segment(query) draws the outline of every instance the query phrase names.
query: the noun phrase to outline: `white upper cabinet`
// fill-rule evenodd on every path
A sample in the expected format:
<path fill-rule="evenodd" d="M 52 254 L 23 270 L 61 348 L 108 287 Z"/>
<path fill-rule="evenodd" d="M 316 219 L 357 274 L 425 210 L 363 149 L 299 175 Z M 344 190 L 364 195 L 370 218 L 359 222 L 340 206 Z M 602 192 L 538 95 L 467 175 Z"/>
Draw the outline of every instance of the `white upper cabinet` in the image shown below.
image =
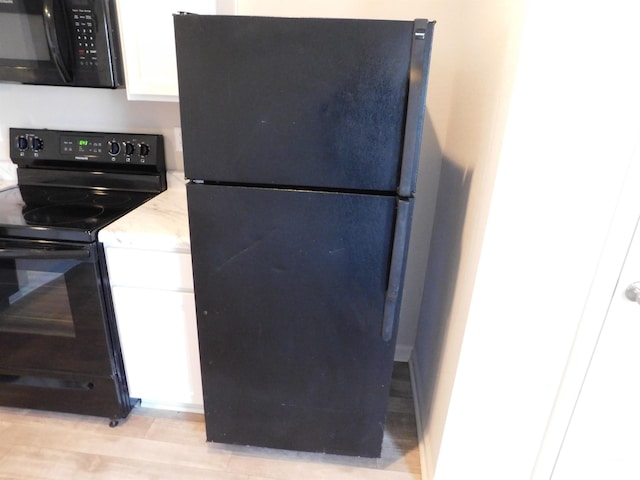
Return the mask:
<path fill-rule="evenodd" d="M 204 14 L 233 14 L 235 10 L 234 0 L 157 0 L 153 2 L 146 0 L 117 0 L 117 7 L 127 95 L 128 100 L 161 101 L 178 101 L 178 86 L 176 64 L 175 42 L 173 24 L 173 14 L 181 11 Z"/>

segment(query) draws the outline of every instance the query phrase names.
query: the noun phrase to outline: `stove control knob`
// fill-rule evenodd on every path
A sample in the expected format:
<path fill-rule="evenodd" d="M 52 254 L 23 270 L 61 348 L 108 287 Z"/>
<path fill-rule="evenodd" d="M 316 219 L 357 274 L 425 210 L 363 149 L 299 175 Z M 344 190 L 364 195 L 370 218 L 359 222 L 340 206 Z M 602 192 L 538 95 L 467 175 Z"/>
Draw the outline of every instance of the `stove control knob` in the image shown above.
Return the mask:
<path fill-rule="evenodd" d="M 44 146 L 43 141 L 39 138 L 35 136 L 31 138 L 31 146 L 32 150 L 37 151 L 41 150 Z"/>
<path fill-rule="evenodd" d="M 150 151 L 150 146 L 144 143 L 141 143 L 139 146 L 141 156 L 145 156 L 149 155 Z"/>
<path fill-rule="evenodd" d="M 133 144 L 130 142 L 126 142 L 125 145 L 125 154 L 127 155 L 131 155 L 135 152 L 135 148 Z"/>
<path fill-rule="evenodd" d="M 113 156 L 117 155 L 120 151 L 120 146 L 118 142 L 114 140 L 108 142 L 109 146 L 109 154 Z"/>
<path fill-rule="evenodd" d="M 28 147 L 28 142 L 26 138 L 27 137 L 21 136 L 19 137 L 18 137 L 16 145 L 19 150 L 21 151 L 25 151 Z"/>

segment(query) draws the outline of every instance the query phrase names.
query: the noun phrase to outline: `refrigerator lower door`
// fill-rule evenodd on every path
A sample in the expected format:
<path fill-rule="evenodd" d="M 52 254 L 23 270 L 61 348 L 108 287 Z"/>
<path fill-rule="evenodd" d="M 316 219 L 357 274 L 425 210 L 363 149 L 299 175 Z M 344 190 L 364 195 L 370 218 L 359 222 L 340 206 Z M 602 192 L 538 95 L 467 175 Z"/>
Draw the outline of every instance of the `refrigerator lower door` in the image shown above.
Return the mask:
<path fill-rule="evenodd" d="M 371 457 L 380 456 L 397 327 L 393 326 L 391 338 L 383 339 L 382 328 L 397 209 L 395 197 L 196 184 L 188 184 L 188 201 L 207 436 L 207 441 Z"/>

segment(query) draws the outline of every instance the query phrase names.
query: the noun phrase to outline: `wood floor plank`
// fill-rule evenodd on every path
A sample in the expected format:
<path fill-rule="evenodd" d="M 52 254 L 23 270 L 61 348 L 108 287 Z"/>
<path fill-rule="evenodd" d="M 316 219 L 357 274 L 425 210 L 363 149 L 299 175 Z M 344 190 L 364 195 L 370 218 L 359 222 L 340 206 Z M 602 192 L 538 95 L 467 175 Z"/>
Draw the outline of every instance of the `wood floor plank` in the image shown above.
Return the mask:
<path fill-rule="evenodd" d="M 216 471 L 163 463 L 144 462 L 99 455 L 90 455 L 59 450 L 23 447 L 16 447 L 0 464 L 0 471 L 8 478 L 22 479 L 25 475 L 32 479 L 45 480 L 73 479 L 110 480 L 159 480 L 163 479 L 198 480 L 214 478 L 218 480 L 247 480 L 246 475 L 237 475 L 232 473 Z"/>
<path fill-rule="evenodd" d="M 401 472 L 347 465 L 322 461 L 310 461 L 308 454 L 300 454 L 297 459 L 292 458 L 288 460 L 264 457 L 242 456 L 234 454 L 231 459 L 228 470 L 235 473 L 275 480 L 324 480 L 328 479 L 335 480 L 416 480 L 420 477 L 408 472 Z"/>
<path fill-rule="evenodd" d="M 155 420 L 147 433 L 145 438 L 153 440 L 172 442 L 176 442 L 185 445 L 201 445 L 206 438 L 204 416 L 202 415 L 198 421 L 181 420 L 162 418 L 155 419 Z"/>
<path fill-rule="evenodd" d="M 12 447 L 4 446 L 0 446 L 0 463 L 4 457 L 10 452 L 11 448 Z M 0 428 L 0 435 L 2 435 L 2 431 Z M 0 473 L 1 475 L 2 471 L 0 468 Z"/>
<path fill-rule="evenodd" d="M 2 432 L 2 431 L 7 428 L 11 425 L 9 422 L 3 421 L 0 420 L 0 436 Z"/>
<path fill-rule="evenodd" d="M 105 427 L 104 432 L 84 431 L 77 429 L 66 429 L 62 427 L 36 423 L 30 424 L 24 423 L 11 426 L 4 430 L 0 440 L 0 446 L 20 446 L 46 448 L 55 445 L 57 449 L 66 452 L 94 455 L 108 454 L 110 456 L 125 459 L 179 465 L 187 467 L 203 468 L 216 471 L 225 471 L 231 453 L 211 449 L 203 440 L 199 445 L 185 445 L 178 443 L 171 443 L 113 434 L 109 428 Z"/>
<path fill-rule="evenodd" d="M 15 446 L 0 462 L 0 470 L 4 475 L 13 476 L 17 479 L 23 476 L 31 478 L 55 480 L 65 478 L 78 478 L 80 472 L 85 472 L 89 470 L 93 461 L 92 457 L 74 455 L 64 451 L 37 447 Z"/>
<path fill-rule="evenodd" d="M 47 447 L 51 445 L 63 445 L 72 440 L 79 430 L 65 428 L 57 426 L 35 423 L 20 423 L 18 424 L 13 424 L 4 429 L 0 438 L 0 446 L 9 447 L 16 446 Z"/>
<path fill-rule="evenodd" d="M 65 445 L 65 449 L 83 453 L 98 454 L 109 452 L 109 456 L 139 461 L 208 469 L 217 472 L 225 471 L 230 457 L 230 453 L 211 450 L 204 441 L 199 445 L 188 445 L 151 440 L 92 433 L 73 438 Z"/>

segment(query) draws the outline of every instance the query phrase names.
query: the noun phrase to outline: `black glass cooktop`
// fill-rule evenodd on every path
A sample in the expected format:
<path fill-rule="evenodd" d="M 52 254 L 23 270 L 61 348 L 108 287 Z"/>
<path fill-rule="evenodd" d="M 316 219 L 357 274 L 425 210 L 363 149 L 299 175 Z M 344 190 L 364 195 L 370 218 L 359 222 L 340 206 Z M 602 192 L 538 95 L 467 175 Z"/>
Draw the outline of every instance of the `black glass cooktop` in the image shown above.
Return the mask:
<path fill-rule="evenodd" d="M 51 187 L 20 185 L 0 192 L 0 235 L 14 237 L 85 242 L 92 242 L 96 240 L 98 231 L 102 228 L 156 195 L 156 193 L 113 190 L 103 190 L 84 188 Z"/>

